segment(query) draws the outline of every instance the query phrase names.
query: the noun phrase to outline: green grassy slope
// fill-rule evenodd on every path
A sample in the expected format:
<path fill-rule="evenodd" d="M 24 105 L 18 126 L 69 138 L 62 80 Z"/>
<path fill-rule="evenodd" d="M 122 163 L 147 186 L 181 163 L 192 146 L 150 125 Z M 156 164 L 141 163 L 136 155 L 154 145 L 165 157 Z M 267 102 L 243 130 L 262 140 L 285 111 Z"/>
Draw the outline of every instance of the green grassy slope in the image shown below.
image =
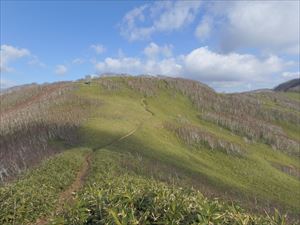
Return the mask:
<path fill-rule="evenodd" d="M 105 175 L 101 171 L 114 174 L 114 168 L 124 169 L 125 177 L 116 180 L 112 177 L 107 178 L 119 185 L 123 184 L 131 190 L 146 188 L 152 191 L 162 189 L 175 188 L 176 193 L 181 192 L 179 187 L 188 190 L 192 187 L 210 198 L 217 197 L 222 201 L 229 202 L 234 201 L 253 214 L 261 213 L 265 210 L 273 212 L 273 208 L 277 208 L 283 213 L 288 213 L 291 218 L 296 218 L 300 208 L 300 181 L 297 175 L 300 170 L 300 160 L 294 147 L 299 141 L 300 126 L 295 121 L 299 115 L 299 111 L 295 102 L 299 101 L 300 95 L 282 93 L 275 96 L 259 93 L 234 95 L 232 101 L 230 96 L 217 94 L 205 87 L 201 91 L 200 95 L 193 96 L 193 90 L 182 90 L 180 80 L 175 84 L 172 80 L 154 79 L 140 81 L 135 78 L 109 77 L 94 80 L 88 85 L 83 82 L 76 83 L 71 91 L 72 95 L 91 103 L 84 105 L 84 109 L 89 111 L 87 119 L 80 124 L 79 133 L 80 139 L 75 146 L 95 150 L 91 175 L 85 188 L 77 197 L 75 208 L 66 209 L 64 214 L 58 215 L 54 222 L 62 221 L 66 224 L 85 224 L 81 220 L 69 222 L 82 212 L 82 220 L 91 219 L 89 211 L 94 209 L 87 205 L 85 197 L 94 198 L 98 190 L 103 188 L 101 181 Z M 248 121 L 259 124 L 266 123 L 265 127 L 259 128 L 258 132 L 262 132 L 262 137 L 246 137 L 237 131 L 221 125 L 214 121 L 205 119 L 204 115 L 208 113 L 223 113 L 226 117 L 237 112 L 234 117 L 238 119 Z M 107 221 L 97 224 L 134 224 L 119 214 L 129 214 L 119 208 L 119 212 L 108 211 Z M 221 212 L 227 212 L 219 218 L 226 224 L 232 224 L 233 219 L 229 215 L 233 209 L 229 207 L 230 203 L 215 210 L 214 218 Z M 249 215 L 236 213 L 235 216 L 244 218 L 238 224 L 242 224 Z M 103 158 L 113 161 L 103 168 Z M 267 129 L 274 127 L 280 131 L 274 134 Z M 234 154 L 227 148 L 238 149 L 238 154 Z M 265 224 L 280 224 L 270 220 L 266 220 Z M 182 193 L 188 199 L 197 192 L 192 194 Z M 264 224 L 258 218 L 254 218 L 257 224 Z M 277 137 L 281 140 L 287 144 L 276 143 Z M 170 224 L 179 224 L 170 220 L 163 218 Z M 256 131 L 256 124 L 248 132 Z M 257 110 L 252 110 L 253 106 L 262 107 Z M 121 156 L 126 155 L 120 160 L 112 160 Z M 118 191 L 118 186 L 109 188 Z M 249 127 L 239 127 L 243 131 Z M 153 183 L 153 187 L 146 184 L 148 182 Z M 140 182 L 141 188 L 134 186 Z M 246 112 L 249 107 L 249 120 Z M 128 137 L 119 139 L 129 133 Z M 245 106 L 245 110 L 237 108 Z M 284 149 L 292 146 L 292 150 Z M 196 201 L 201 202 L 201 197 Z M 195 88 L 193 83 L 190 87 Z M 250 220 L 246 224 L 251 224 Z M 211 202 L 207 204 L 212 206 Z"/>
<path fill-rule="evenodd" d="M 83 84 L 78 94 L 100 99 L 104 104 L 95 114 L 91 120 L 83 127 L 83 134 L 86 138 L 84 144 L 92 148 L 98 147 L 139 126 L 138 131 L 131 137 L 110 147 L 112 151 L 129 152 L 134 153 L 155 161 L 163 165 L 182 172 L 186 177 L 192 177 L 194 185 L 205 190 L 214 189 L 213 193 L 222 196 L 227 193 L 229 199 L 236 198 L 242 201 L 246 198 L 251 201 L 260 202 L 265 206 L 271 205 L 281 207 L 292 212 L 300 211 L 299 201 L 300 197 L 300 182 L 294 177 L 280 171 L 271 164 L 278 163 L 299 169 L 299 159 L 287 155 L 279 151 L 274 151 L 270 146 L 259 143 L 248 144 L 239 136 L 217 126 L 199 119 L 198 112 L 187 97 L 181 94 L 162 89 L 155 96 L 146 97 L 126 87 L 116 91 L 106 91 L 95 83 L 89 86 Z M 233 143 L 241 144 L 245 152 L 242 158 L 207 149 L 203 145 L 197 148 L 184 143 L 171 132 L 164 128 L 164 123 L 168 121 L 174 123 L 189 123 L 213 133 L 218 137 Z M 141 100 L 147 101 L 147 106 L 154 114 L 147 112 Z"/>

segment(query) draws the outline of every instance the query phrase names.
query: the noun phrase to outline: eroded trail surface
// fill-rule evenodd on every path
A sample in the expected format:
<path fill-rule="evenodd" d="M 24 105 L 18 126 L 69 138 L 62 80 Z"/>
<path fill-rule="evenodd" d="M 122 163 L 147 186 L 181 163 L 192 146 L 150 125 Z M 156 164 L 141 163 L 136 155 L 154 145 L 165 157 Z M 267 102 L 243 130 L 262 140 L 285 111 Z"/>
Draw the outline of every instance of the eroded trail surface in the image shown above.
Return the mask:
<path fill-rule="evenodd" d="M 73 197 L 73 193 L 78 191 L 84 184 L 85 183 L 85 179 L 87 176 L 90 169 L 91 164 L 92 156 L 93 153 L 89 153 L 86 157 L 82 166 L 78 173 L 74 181 L 65 191 L 60 194 L 57 206 L 55 211 L 52 215 L 61 212 L 66 204 L 72 204 Z M 134 134 L 142 124 L 142 123 L 134 129 L 130 131 L 123 136 L 112 142 L 100 147 L 92 149 L 95 151 L 104 148 L 117 142 L 125 139 Z M 51 215 L 48 217 L 40 218 L 32 225 L 45 225 L 49 223 L 51 218 Z"/>
<path fill-rule="evenodd" d="M 59 207 L 58 206 L 58 211 L 60 211 L 65 203 L 70 203 L 68 202 L 72 201 L 72 193 L 76 192 L 77 191 L 83 186 L 84 182 L 89 170 L 91 162 L 91 153 L 86 156 L 85 160 L 81 169 L 77 174 L 76 178 L 72 184 L 70 185 L 68 189 L 61 193 L 59 199 L 58 203 Z"/>
<path fill-rule="evenodd" d="M 86 177 L 88 173 L 90 167 L 92 154 L 91 153 L 87 155 L 81 168 L 78 172 L 74 181 L 65 191 L 60 194 L 57 207 L 55 211 L 55 213 L 60 212 L 63 208 L 65 204 L 73 203 L 72 202 L 73 198 L 73 193 L 79 190 L 83 185 Z M 38 225 L 44 225 L 49 223 L 49 219 L 51 218 L 46 217 L 44 218 L 40 218 L 33 224 Z"/>

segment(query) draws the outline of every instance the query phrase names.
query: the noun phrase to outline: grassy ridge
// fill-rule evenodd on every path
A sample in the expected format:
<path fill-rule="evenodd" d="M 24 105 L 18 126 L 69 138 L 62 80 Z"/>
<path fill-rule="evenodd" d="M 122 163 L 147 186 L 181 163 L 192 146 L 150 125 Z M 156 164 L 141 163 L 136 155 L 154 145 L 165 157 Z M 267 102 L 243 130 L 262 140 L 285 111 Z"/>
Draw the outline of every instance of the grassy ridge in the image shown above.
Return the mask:
<path fill-rule="evenodd" d="M 72 183 L 82 163 L 87 152 L 87 149 L 72 149 L 43 162 L 39 167 L 28 172 L 19 180 L 11 184 L 6 185 L 0 188 L 0 224 L 6 225 L 17 224 L 27 224 L 33 222 L 38 218 L 48 215 L 55 207 L 60 192 L 61 192 Z"/>

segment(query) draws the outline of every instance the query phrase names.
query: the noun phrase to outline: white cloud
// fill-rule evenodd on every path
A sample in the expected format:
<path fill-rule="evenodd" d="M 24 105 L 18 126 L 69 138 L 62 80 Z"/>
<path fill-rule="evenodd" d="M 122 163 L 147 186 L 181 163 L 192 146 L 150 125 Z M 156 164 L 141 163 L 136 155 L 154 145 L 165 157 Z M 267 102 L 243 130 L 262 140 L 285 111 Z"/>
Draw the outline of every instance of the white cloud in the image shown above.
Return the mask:
<path fill-rule="evenodd" d="M 89 47 L 91 48 L 97 53 L 95 54 L 100 54 L 104 53 L 106 49 L 103 45 L 99 44 L 94 44 Z"/>
<path fill-rule="evenodd" d="M 147 60 L 145 63 L 145 68 L 141 68 L 141 69 L 146 72 L 140 72 L 143 73 L 155 75 L 161 75 L 176 76 L 180 76 L 182 72 L 182 65 L 174 58 L 167 58 L 169 59 L 158 60 L 160 61 L 154 60 Z"/>
<path fill-rule="evenodd" d="M 125 57 L 123 58 L 106 58 L 104 61 L 98 62 L 95 65 L 97 72 L 101 73 L 105 72 L 118 73 L 125 73 L 137 75 L 138 74 L 148 74 L 155 75 L 159 74 L 162 75 L 177 76 L 181 74 L 182 66 L 177 63 L 176 59 L 172 58 L 165 59 L 161 60 L 147 59 L 143 60 L 138 58 Z"/>
<path fill-rule="evenodd" d="M 150 74 L 155 75 L 157 74 L 175 76 L 181 76 L 207 82 L 229 82 L 233 83 L 244 82 L 258 82 L 265 81 L 275 74 L 283 73 L 281 72 L 289 67 L 290 62 L 286 62 L 282 59 L 274 55 L 270 55 L 264 58 L 260 58 L 250 54 L 242 54 L 234 53 L 222 54 L 214 52 L 205 47 L 195 49 L 188 54 L 175 57 L 163 57 L 159 58 L 151 56 L 158 54 L 160 47 L 153 44 L 148 45 L 145 49 L 152 49 L 143 52 L 147 52 L 146 57 L 143 59 L 135 57 L 126 57 L 112 58 L 108 57 L 104 60 L 99 62 L 94 62 L 96 70 L 99 72 L 124 73 L 135 74 Z"/>
<path fill-rule="evenodd" d="M 33 54 L 30 61 L 28 61 L 28 63 L 29 65 L 42 67 L 46 67 L 46 64 L 40 61 L 38 57 L 34 55 Z"/>
<path fill-rule="evenodd" d="M 285 66 L 283 60 L 273 55 L 263 59 L 260 59 L 253 55 L 247 54 L 230 53 L 228 54 L 219 54 L 209 50 L 208 47 L 202 47 L 194 50 L 185 57 L 184 62 L 185 70 L 189 76 L 199 80 L 208 81 L 241 81 L 250 80 L 252 81 L 264 79 L 268 76 L 281 71 Z"/>
<path fill-rule="evenodd" d="M 27 57 L 25 56 L 30 56 L 31 54 L 29 50 L 24 48 L 19 48 L 9 45 L 1 45 L 0 58 L 0 71 L 3 72 L 9 72 L 15 70 L 11 67 L 9 67 L 9 64 L 14 61 L 20 58 Z"/>
<path fill-rule="evenodd" d="M 206 40 L 210 35 L 212 27 L 212 18 L 208 16 L 205 16 L 202 20 L 198 25 L 196 29 L 195 34 L 198 39 L 202 41 Z"/>
<path fill-rule="evenodd" d="M 207 29 L 212 29 L 214 24 L 216 27 L 216 32 L 215 36 L 219 36 L 222 49 L 226 51 L 232 51 L 239 48 L 247 48 L 252 47 L 261 49 L 270 52 L 280 52 L 292 54 L 299 54 L 300 48 L 299 50 L 300 16 L 300 5 L 299 1 L 235 1 L 231 2 L 214 2 L 208 11 L 206 16 L 211 16 L 215 20 L 208 27 Z"/>
<path fill-rule="evenodd" d="M 200 6 L 201 2 L 199 1 L 160 1 L 154 3 L 150 5 L 148 4 L 135 8 L 127 13 L 123 18 L 120 28 L 121 28 L 121 34 L 128 39 L 132 41 L 136 40 L 147 39 L 153 34 L 157 32 L 168 32 L 178 30 L 194 21 L 196 15 Z M 149 24 L 151 25 L 144 25 Z"/>
<path fill-rule="evenodd" d="M 130 73 L 135 74 L 139 73 L 141 66 L 141 61 L 137 58 L 126 57 L 122 58 L 113 58 L 107 57 L 104 61 L 98 62 L 95 65 L 96 70 L 100 72 L 105 72 L 124 73 Z"/>
<path fill-rule="evenodd" d="M 59 75 L 64 75 L 68 70 L 66 66 L 64 65 L 57 65 L 54 72 Z"/>
<path fill-rule="evenodd" d="M 125 57 L 125 55 L 122 49 L 120 48 L 119 47 L 118 52 L 117 54 L 119 58 L 121 58 Z"/>
<path fill-rule="evenodd" d="M 147 46 L 145 47 L 144 52 L 144 53 L 148 58 L 152 58 L 153 59 L 159 57 L 160 55 L 164 57 L 171 57 L 172 55 L 172 45 L 169 45 L 159 46 L 156 44 L 152 42 Z"/>
<path fill-rule="evenodd" d="M 282 73 L 282 77 L 290 79 L 295 78 L 300 78 L 300 72 L 299 71 L 297 72 L 284 72 Z"/>
<path fill-rule="evenodd" d="M 86 61 L 84 59 L 80 58 L 75 58 L 72 62 L 72 64 L 82 64 Z"/>

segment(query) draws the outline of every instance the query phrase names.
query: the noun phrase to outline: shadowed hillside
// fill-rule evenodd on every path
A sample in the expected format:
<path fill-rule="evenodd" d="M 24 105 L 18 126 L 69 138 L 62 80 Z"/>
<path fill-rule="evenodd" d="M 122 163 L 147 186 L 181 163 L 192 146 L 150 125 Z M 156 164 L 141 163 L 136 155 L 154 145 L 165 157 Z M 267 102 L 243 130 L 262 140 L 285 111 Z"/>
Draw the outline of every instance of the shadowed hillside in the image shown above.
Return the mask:
<path fill-rule="evenodd" d="M 5 224 L 149 224 L 248 224 L 286 224 L 286 218 L 273 209 L 277 208 L 282 214 L 288 214 L 287 220 L 290 224 L 297 219 L 297 214 L 300 210 L 300 165 L 299 138 L 300 94 L 293 92 L 266 92 L 231 94 L 219 94 L 206 85 L 195 81 L 177 78 L 155 77 L 108 76 L 87 81 L 65 82 L 43 85 L 34 85 L 26 86 L 1 94 L 0 161 L 0 179 L 4 186 L 0 188 L 0 223 Z M 60 206 L 59 193 L 66 189 L 71 185 L 88 154 L 90 166 L 83 178 L 77 179 L 80 184 L 73 199 Z M 65 164 L 61 172 L 52 168 L 50 163 L 56 164 L 59 159 Z M 45 192 L 36 194 L 39 182 L 45 185 Z M 70 175 L 61 185 L 53 180 Z M 46 201 L 47 205 L 35 211 L 31 207 L 37 208 Z"/>
<path fill-rule="evenodd" d="M 288 92 L 286 91 L 295 92 L 300 92 L 300 78 L 296 79 L 294 79 L 281 84 L 274 88 L 275 91 L 281 91 Z"/>

